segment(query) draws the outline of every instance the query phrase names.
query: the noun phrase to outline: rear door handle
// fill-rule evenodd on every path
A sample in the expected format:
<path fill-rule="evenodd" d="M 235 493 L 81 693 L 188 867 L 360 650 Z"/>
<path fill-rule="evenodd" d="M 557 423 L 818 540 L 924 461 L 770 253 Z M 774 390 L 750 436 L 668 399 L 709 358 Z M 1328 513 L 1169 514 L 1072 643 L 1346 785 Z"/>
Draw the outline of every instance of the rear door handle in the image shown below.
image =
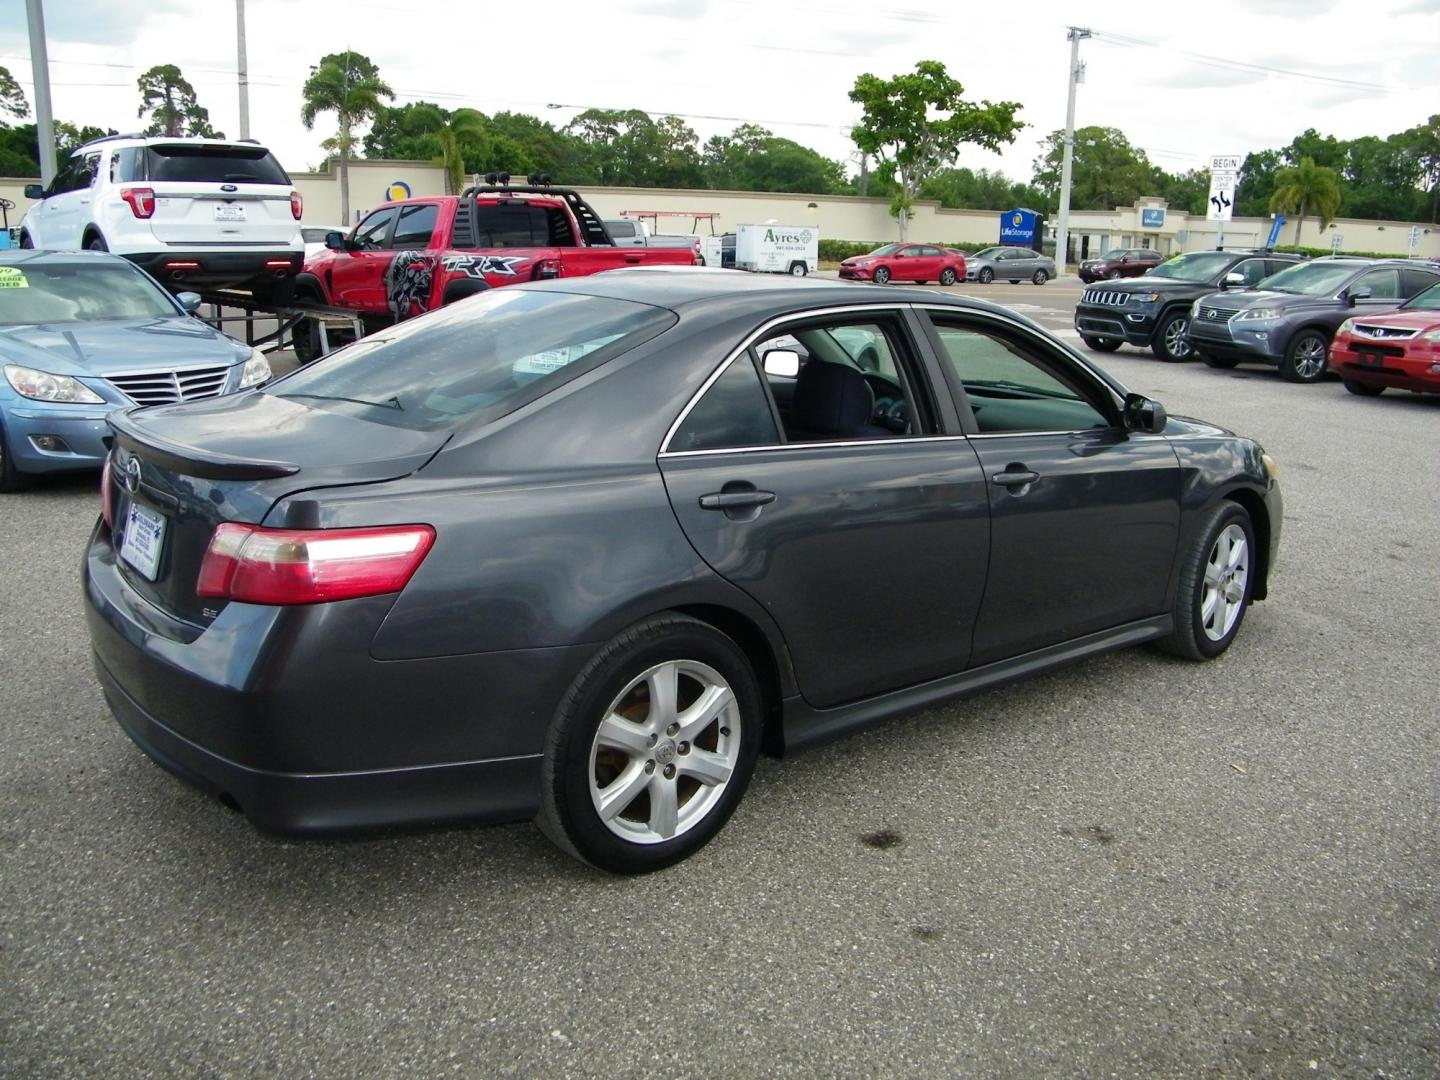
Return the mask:
<path fill-rule="evenodd" d="M 641 255 L 637 253 L 632 254 L 626 254 L 623 260 L 627 263 L 639 263 L 641 260 Z"/>
<path fill-rule="evenodd" d="M 725 511 L 758 508 L 774 502 L 777 497 L 774 492 L 761 490 L 708 493 L 699 497 L 699 506 L 706 510 L 721 510 Z"/>
<path fill-rule="evenodd" d="M 992 482 L 1009 487 L 1021 487 L 1029 485 L 1039 479 L 1039 475 L 1033 471 L 1021 470 L 1008 470 L 991 475 Z"/>

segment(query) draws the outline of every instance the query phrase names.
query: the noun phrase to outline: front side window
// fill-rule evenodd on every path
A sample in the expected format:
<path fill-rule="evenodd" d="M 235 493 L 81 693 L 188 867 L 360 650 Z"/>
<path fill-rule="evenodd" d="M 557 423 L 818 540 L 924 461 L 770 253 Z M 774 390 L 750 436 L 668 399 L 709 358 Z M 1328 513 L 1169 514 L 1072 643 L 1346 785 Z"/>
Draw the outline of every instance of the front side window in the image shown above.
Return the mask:
<path fill-rule="evenodd" d="M 357 226 L 353 238 L 357 247 L 362 250 L 377 250 L 383 247 L 388 229 L 397 212 L 396 207 L 385 207 L 370 214 Z"/>
<path fill-rule="evenodd" d="M 675 452 L 769 445 L 778 443 L 779 435 L 764 385 L 756 369 L 751 353 L 747 351 L 734 360 L 698 401 L 681 423 L 667 449 Z"/>
<path fill-rule="evenodd" d="M 1262 259 L 1246 259 L 1235 265 L 1229 272 L 1241 275 L 1245 286 L 1253 286 L 1268 275 L 1268 264 Z"/>
<path fill-rule="evenodd" d="M 937 329 L 951 374 L 963 389 L 980 434 L 1031 432 L 1070 432 L 1111 426 L 1107 417 L 1082 393 L 1079 385 L 1061 376 L 1056 365 L 1042 362 L 1026 346 L 1001 336 L 969 326 L 939 325 Z"/>
<path fill-rule="evenodd" d="M 399 249 L 423 249 L 429 247 L 438 216 L 438 204 L 427 203 L 401 206 L 389 247 Z"/>

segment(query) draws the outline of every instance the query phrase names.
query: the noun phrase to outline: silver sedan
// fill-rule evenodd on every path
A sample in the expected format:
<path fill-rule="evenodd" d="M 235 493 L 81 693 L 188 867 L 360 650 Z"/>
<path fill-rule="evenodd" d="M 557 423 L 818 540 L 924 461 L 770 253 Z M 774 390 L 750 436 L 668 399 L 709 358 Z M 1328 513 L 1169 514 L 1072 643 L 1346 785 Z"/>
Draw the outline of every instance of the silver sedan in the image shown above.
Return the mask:
<path fill-rule="evenodd" d="M 1056 265 L 1053 259 L 1031 249 L 1015 247 L 995 246 L 984 249 L 966 257 L 966 280 L 987 283 L 996 279 L 1007 280 L 1014 284 L 1027 279 L 1039 286 L 1056 276 Z"/>

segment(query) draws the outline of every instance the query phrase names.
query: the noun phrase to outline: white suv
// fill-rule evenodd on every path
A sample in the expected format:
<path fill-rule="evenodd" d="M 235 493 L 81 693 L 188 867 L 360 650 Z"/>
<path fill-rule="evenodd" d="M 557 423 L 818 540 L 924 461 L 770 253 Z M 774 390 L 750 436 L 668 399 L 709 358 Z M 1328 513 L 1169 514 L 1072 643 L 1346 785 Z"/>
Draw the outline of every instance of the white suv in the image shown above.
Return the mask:
<path fill-rule="evenodd" d="M 24 195 L 41 201 L 31 208 L 20 225 L 22 248 L 107 250 L 130 259 L 172 290 L 247 287 L 259 301 L 288 301 L 305 252 L 300 230 L 302 197 L 274 156 L 258 143 L 127 135 L 102 138 L 82 146 L 63 163 L 48 188 L 29 184 Z"/>

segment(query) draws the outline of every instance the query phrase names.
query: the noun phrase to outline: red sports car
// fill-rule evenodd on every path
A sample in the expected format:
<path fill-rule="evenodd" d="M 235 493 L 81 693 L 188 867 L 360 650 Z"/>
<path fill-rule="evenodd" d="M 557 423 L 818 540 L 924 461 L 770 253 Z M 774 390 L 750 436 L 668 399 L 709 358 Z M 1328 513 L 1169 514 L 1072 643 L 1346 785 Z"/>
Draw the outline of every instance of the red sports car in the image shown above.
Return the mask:
<path fill-rule="evenodd" d="M 1356 316 L 1346 320 L 1337 331 L 1329 350 L 1329 368 L 1341 377 L 1347 390 L 1360 396 L 1376 396 L 1391 387 L 1421 393 L 1440 393 L 1440 283 L 1411 298 L 1396 310 L 1376 315 Z"/>
<path fill-rule="evenodd" d="M 966 267 L 964 256 L 957 252 L 930 245 L 903 243 L 887 244 L 866 255 L 846 259 L 840 264 L 839 275 L 842 279 L 874 282 L 882 285 L 894 281 L 909 281 L 922 284 L 933 280 L 948 286 L 965 279 Z"/>

